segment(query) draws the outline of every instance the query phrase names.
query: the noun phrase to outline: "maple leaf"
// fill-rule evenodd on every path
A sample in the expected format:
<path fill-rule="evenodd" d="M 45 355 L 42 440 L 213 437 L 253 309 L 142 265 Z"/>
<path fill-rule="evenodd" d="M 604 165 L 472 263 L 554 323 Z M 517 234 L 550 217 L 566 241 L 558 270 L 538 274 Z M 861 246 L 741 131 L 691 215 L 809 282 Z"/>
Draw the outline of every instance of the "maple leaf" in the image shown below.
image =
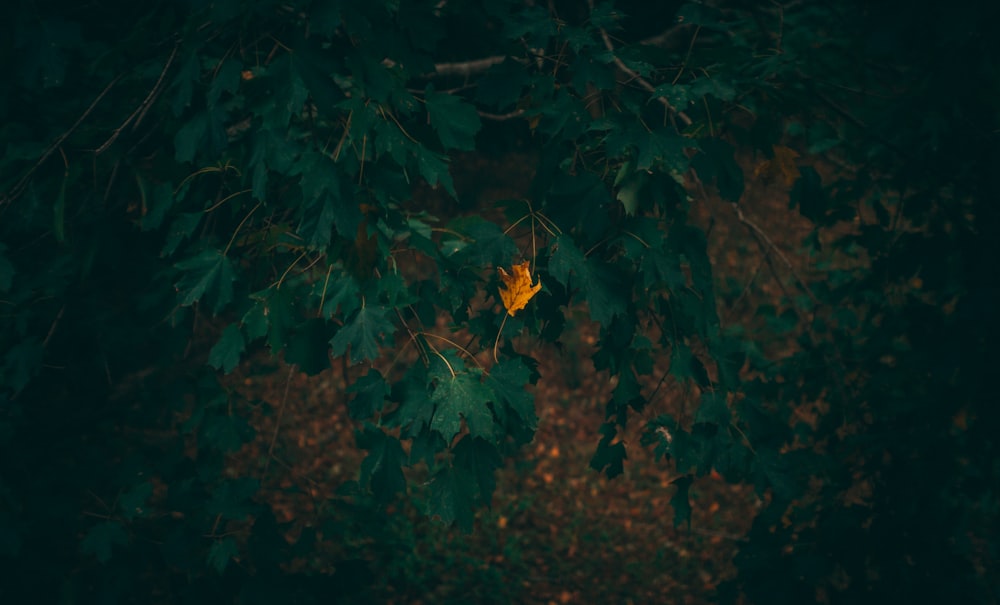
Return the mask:
<path fill-rule="evenodd" d="M 507 273 L 502 267 L 496 268 L 504 286 L 499 289 L 501 299 L 510 316 L 514 316 L 516 311 L 523 309 L 530 300 L 541 288 L 541 283 L 532 284 L 532 278 L 529 269 L 529 261 L 518 264 L 512 266 L 512 275 Z"/>

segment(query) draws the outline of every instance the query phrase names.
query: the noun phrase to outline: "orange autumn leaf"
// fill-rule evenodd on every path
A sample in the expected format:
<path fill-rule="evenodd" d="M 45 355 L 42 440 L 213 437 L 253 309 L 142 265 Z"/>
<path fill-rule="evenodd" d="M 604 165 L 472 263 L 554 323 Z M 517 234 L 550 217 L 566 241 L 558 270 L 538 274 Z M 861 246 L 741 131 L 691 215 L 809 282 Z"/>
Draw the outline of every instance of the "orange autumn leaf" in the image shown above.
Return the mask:
<path fill-rule="evenodd" d="M 529 301 L 541 288 L 541 282 L 533 285 L 529 267 L 529 261 L 518 264 L 512 266 L 512 275 L 507 273 L 502 267 L 496 268 L 503 283 L 499 290 L 501 299 L 510 316 L 514 316 L 515 312 L 524 308 Z"/>

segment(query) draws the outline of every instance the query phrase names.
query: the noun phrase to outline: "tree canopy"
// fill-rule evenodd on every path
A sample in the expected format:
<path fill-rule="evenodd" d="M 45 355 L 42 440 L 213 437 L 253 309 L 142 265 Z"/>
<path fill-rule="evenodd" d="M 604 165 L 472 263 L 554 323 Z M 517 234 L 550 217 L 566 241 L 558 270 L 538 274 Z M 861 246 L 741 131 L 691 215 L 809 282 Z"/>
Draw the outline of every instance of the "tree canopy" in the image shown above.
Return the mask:
<path fill-rule="evenodd" d="M 38 602 L 273 602 L 366 601 L 379 572 L 363 559 L 342 558 L 321 567 L 297 564 L 320 550 L 309 539 L 292 540 L 267 503 L 286 469 L 272 462 L 276 436 L 258 434 L 251 415 L 281 420 L 282 409 L 243 399 L 230 374 L 243 363 L 267 369 L 277 358 L 310 376 L 328 372 L 344 381 L 342 395 L 364 456 L 355 481 L 324 497 L 328 540 L 352 522 L 370 539 L 391 542 L 381 521 L 405 502 L 419 502 L 426 515 L 470 532 L 494 495 L 496 469 L 523 456 L 538 424 L 539 350 L 566 345 L 584 322 L 597 332 L 592 364 L 614 385 L 594 441 L 593 469 L 613 477 L 624 472 L 629 448 L 649 447 L 672 478 L 675 525 L 690 523 L 689 490 L 707 475 L 753 487 L 759 501 L 752 528 L 734 558 L 738 573 L 710 599 L 759 603 L 988 602 L 996 593 L 999 416 L 992 399 L 1000 287 L 998 232 L 998 48 L 991 5 L 959 2 L 936 11 L 901 3 L 842 2 L 432 0 L 74 3 L 23 0 L 5 8 L 0 46 L 8 82 L 0 106 L 0 555 L 9 574 L 0 595 L 31 594 Z M 763 259 L 750 275 L 720 277 L 721 255 L 746 252 L 712 248 L 717 211 L 746 231 Z M 479 196 L 484 158 L 517 157 L 525 176 L 501 199 Z M 650 415 L 661 389 L 683 391 L 693 407 Z M 807 224 L 808 236 L 793 251 L 775 234 L 790 216 Z M 761 182 L 782 191 L 780 213 L 749 202 Z M 636 422 L 644 422 L 641 444 L 620 437 Z M 763 270 L 780 286 L 766 293 L 754 284 Z"/>

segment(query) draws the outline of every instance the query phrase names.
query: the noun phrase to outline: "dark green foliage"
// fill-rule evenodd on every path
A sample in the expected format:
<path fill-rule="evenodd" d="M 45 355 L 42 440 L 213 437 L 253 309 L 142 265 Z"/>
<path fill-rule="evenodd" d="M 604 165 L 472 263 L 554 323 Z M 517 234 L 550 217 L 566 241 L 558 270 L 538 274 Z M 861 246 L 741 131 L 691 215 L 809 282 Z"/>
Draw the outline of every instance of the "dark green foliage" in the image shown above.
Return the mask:
<path fill-rule="evenodd" d="M 356 484 L 318 498 L 327 541 L 344 534 L 395 545 L 385 512 L 416 500 L 429 516 L 470 531 L 495 490 L 495 472 L 530 441 L 538 423 L 531 386 L 542 381 L 530 342 L 563 346 L 579 306 L 600 326 L 592 363 L 615 382 L 590 466 L 612 478 L 626 472 L 628 415 L 651 409 L 645 377 L 694 393 L 695 408 L 649 421 L 642 440 L 674 475 L 674 525 L 690 525 L 699 480 L 710 475 L 753 486 L 762 504 L 735 561 L 740 573 L 713 598 L 761 603 L 985 602 L 999 597 L 988 578 L 996 559 L 999 413 L 993 399 L 1000 302 L 997 72 L 991 3 L 960 3 L 944 11 L 899 4 L 692 2 L 651 7 L 634 2 L 265 2 L 105 4 L 17 3 L 0 22 L 0 53 L 9 82 L 0 104 L 0 563 L 7 571 L 0 598 L 12 602 L 328 602 L 354 598 L 375 581 L 368 560 L 324 553 L 312 526 L 291 544 L 292 526 L 274 519 L 274 440 L 262 446 L 250 417 L 275 413 L 232 388 L 243 367 L 279 357 L 307 375 L 336 370 L 347 382 L 342 394 L 364 453 Z M 718 195 L 778 268 L 767 216 L 749 221 L 742 204 L 753 181 L 788 177 L 789 206 L 814 227 L 803 254 L 817 261 L 805 278 L 795 274 L 741 326 L 731 318 L 748 291 L 722 283 L 709 252 L 710 230 L 692 211 L 706 189 Z M 533 159 L 529 198 L 508 203 L 506 220 L 492 205 L 469 201 L 453 171 L 488 152 L 518 151 Z M 544 289 L 512 318 L 498 304 L 496 269 L 526 260 Z M 799 161 L 751 176 L 747 165 L 779 160 L 778 147 L 797 150 Z M 822 411 L 806 422 L 795 411 L 813 403 Z M 495 357 L 475 356 L 496 340 Z"/>

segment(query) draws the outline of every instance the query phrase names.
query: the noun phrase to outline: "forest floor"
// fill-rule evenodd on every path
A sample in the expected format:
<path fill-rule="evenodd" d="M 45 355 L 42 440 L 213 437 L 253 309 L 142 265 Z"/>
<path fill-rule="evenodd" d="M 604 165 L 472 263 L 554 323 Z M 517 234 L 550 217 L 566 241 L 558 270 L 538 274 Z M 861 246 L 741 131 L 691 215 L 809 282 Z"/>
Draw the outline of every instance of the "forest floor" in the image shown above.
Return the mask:
<path fill-rule="evenodd" d="M 365 453 L 354 446 L 357 423 L 348 416 L 345 372 L 354 372 L 336 365 L 314 377 L 263 356 L 238 368 L 229 379 L 248 400 L 267 403 L 252 421 L 259 436 L 234 464 L 266 466 L 264 488 L 279 522 L 289 523 L 289 541 L 311 526 L 318 535 L 317 559 L 301 563 L 328 572 L 338 560 L 362 558 L 368 561 L 376 585 L 357 596 L 359 602 L 432 604 L 443 603 L 711 603 L 715 587 L 735 573 L 732 561 L 762 500 L 750 487 L 729 485 L 714 473 L 695 480 L 691 488 L 691 524 L 674 528 L 672 503 L 677 475 L 670 463 L 659 461 L 639 442 L 645 422 L 664 412 L 682 418 L 691 412 L 692 393 L 669 377 L 662 381 L 670 359 L 660 359 L 642 387 L 656 396 L 620 437 L 628 449 L 623 475 L 611 479 L 589 467 L 614 383 L 590 362 L 599 329 L 578 308 L 569 310 L 576 342 L 564 342 L 561 351 L 521 335 L 514 343 L 518 351 L 530 348 L 542 374 L 534 391 L 539 424 L 533 441 L 499 472 L 492 507 L 477 514 L 475 531 L 468 535 L 423 515 L 419 479 L 406 500 L 373 515 L 380 531 L 326 523 L 337 493 L 356 480 Z M 757 307 L 777 301 L 808 267 L 795 254 L 811 226 L 788 208 L 788 195 L 777 183 L 752 186 L 741 203 L 742 217 L 729 205 L 710 195 L 694 202 L 692 216 L 709 230 L 710 249 L 724 307 L 718 310 L 724 326 L 738 324 L 752 332 Z M 782 261 L 764 257 L 769 245 L 783 250 Z M 479 196 L 496 199 L 512 196 L 510 191 L 487 191 Z M 746 220 L 765 230 L 770 244 L 763 242 Z"/>

